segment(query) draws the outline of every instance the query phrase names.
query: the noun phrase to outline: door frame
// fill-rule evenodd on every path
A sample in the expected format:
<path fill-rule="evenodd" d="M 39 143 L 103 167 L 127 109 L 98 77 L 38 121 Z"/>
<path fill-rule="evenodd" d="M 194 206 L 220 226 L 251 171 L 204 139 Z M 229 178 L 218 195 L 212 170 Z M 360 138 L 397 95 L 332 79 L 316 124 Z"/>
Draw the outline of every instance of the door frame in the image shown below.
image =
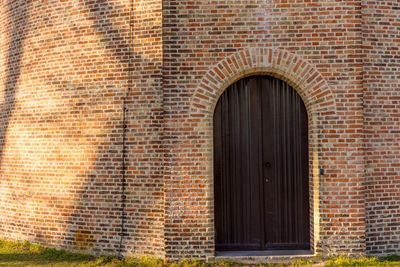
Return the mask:
<path fill-rule="evenodd" d="M 254 75 L 247 75 L 237 80 L 228 86 L 221 94 L 217 102 L 218 104 L 221 97 L 226 91 L 228 89 L 233 85 L 243 79 L 248 78 L 257 78 L 268 77 L 280 80 L 287 84 L 287 82 L 280 79 L 271 75 L 264 75 L 256 74 Z M 309 117 L 306 105 L 301 97 L 295 89 L 289 85 L 290 88 L 295 91 L 296 95 L 300 98 L 303 105 L 304 105 L 307 118 L 307 130 L 308 134 L 307 143 L 307 154 L 309 155 L 309 126 Z M 308 206 L 309 210 L 305 213 L 309 215 L 308 222 L 309 231 L 310 235 L 309 245 L 311 250 L 312 246 L 312 242 L 311 235 L 312 237 L 311 228 L 311 210 L 310 202 Z M 274 246 L 270 248 L 265 248 L 262 244 L 260 250 L 264 250 L 268 251 L 275 250 L 280 250 L 278 243 L 278 246 Z M 308 184 L 307 188 L 309 197 L 309 203 L 311 198 L 310 191 L 310 178 L 309 180 L 310 175 L 309 175 L 307 180 Z M 262 190 L 263 192 L 259 194 L 262 199 L 260 203 L 262 207 L 265 201 L 263 197 L 266 191 Z M 261 218 L 265 225 L 266 221 L 265 220 L 265 216 L 262 209 L 261 214 Z M 214 225 L 214 231 L 216 235 L 216 220 L 214 219 L 215 224 Z M 265 233 L 264 236 L 260 237 L 265 243 Z M 265 228 L 261 228 L 261 233 L 264 233 Z M 214 139 L 213 142 L 213 156 L 215 155 L 214 152 Z M 306 248 L 299 248 L 293 250 L 303 250 Z M 213 140 L 216 136 L 214 134 L 214 127 L 213 130 Z M 214 120 L 215 110 L 213 116 L 213 127 L 214 125 Z M 308 166 L 308 173 L 310 174 L 310 166 Z M 214 211 L 216 206 L 216 202 L 214 200 Z M 245 250 L 254 251 L 254 249 L 242 249 Z M 213 183 L 213 190 L 215 190 L 215 183 Z M 288 243 L 287 245 L 281 244 L 283 246 L 288 248 Z M 229 249 L 224 249 L 221 251 L 230 251 Z M 232 249 L 231 251 L 238 251 L 238 249 Z M 309 156 L 308 157 L 307 165 L 309 163 Z M 213 165 L 215 159 L 213 157 Z M 232 245 L 233 248 L 237 246 Z M 216 103 L 215 107 L 218 105 Z M 216 241 L 216 238 L 213 239 Z M 227 245 L 228 247 L 231 245 Z M 287 248 L 291 250 L 293 249 Z M 215 179 L 215 177 L 212 178 Z M 214 176 L 214 171 L 213 174 Z M 215 217 L 215 212 L 214 215 Z"/>
<path fill-rule="evenodd" d="M 325 189 L 325 180 L 334 176 L 337 169 L 328 162 L 326 151 L 334 147 L 332 143 L 323 143 L 322 139 L 329 138 L 329 133 L 322 130 L 338 120 L 336 96 L 325 78 L 306 58 L 282 49 L 260 48 L 244 48 L 218 59 L 206 70 L 193 78 L 193 83 L 186 87 L 191 90 L 181 117 L 175 119 L 170 113 L 166 113 L 165 148 L 172 151 L 165 158 L 164 167 L 165 205 L 164 236 L 167 259 L 187 257 L 211 258 L 215 256 L 214 222 L 213 147 L 213 117 L 215 106 L 221 94 L 229 85 L 246 76 L 261 75 L 269 75 L 284 80 L 296 90 L 302 98 L 307 110 L 309 119 L 309 161 L 311 250 L 322 254 L 337 248 L 337 238 L 329 234 L 336 225 L 330 224 L 327 212 L 322 212 L 332 201 L 324 202 L 320 200 L 333 194 Z M 353 242 L 346 247 L 351 248 L 361 246 L 362 237 L 359 233 L 359 243 Z M 326 173 L 322 177 L 319 169 L 321 165 Z M 344 223 L 355 226 L 353 222 L 345 220 Z M 344 236 L 354 237 L 356 234 L 348 234 Z"/>
<path fill-rule="evenodd" d="M 214 173 L 213 168 L 214 164 L 213 137 L 213 117 L 215 108 L 218 101 L 223 92 L 232 84 L 243 78 L 251 76 L 271 76 L 282 80 L 288 83 L 301 97 L 305 105 L 308 118 L 309 173 L 310 229 L 310 250 L 316 253 L 324 253 L 326 248 L 323 242 L 321 242 L 322 237 L 321 230 L 321 212 L 320 201 L 322 192 L 320 180 L 321 176 L 320 170 L 320 166 L 325 166 L 321 157 L 322 144 L 321 140 L 324 136 L 319 129 L 319 125 L 325 123 L 319 115 L 320 110 L 335 113 L 336 111 L 335 97 L 324 78 L 307 62 L 300 58 L 295 56 L 289 52 L 282 52 L 278 50 L 266 49 L 252 50 L 242 53 L 237 53 L 228 58 L 223 60 L 208 72 L 203 80 L 200 84 L 198 92 L 194 94 L 194 98 L 191 102 L 195 104 L 190 112 L 193 114 L 204 114 L 206 119 L 206 123 L 210 138 L 207 169 L 208 176 L 210 177 L 208 191 L 211 195 L 211 200 L 208 205 L 208 210 L 213 226 L 210 238 L 212 238 L 212 255 L 215 256 L 215 229 L 214 208 L 215 206 L 213 192 L 214 192 Z M 234 62 L 243 62 L 243 57 L 250 62 L 252 58 L 263 57 L 262 61 L 253 62 L 254 65 L 239 65 L 238 71 L 234 74 L 230 68 Z M 207 95 L 209 91 L 213 91 L 212 98 L 208 104 L 203 99 L 207 97 L 198 97 L 197 94 L 202 95 Z M 287 69 L 293 64 L 283 60 L 285 58 L 296 63 L 294 68 Z M 315 92 L 326 92 L 315 97 Z M 196 103 L 204 103 L 204 108 Z"/>

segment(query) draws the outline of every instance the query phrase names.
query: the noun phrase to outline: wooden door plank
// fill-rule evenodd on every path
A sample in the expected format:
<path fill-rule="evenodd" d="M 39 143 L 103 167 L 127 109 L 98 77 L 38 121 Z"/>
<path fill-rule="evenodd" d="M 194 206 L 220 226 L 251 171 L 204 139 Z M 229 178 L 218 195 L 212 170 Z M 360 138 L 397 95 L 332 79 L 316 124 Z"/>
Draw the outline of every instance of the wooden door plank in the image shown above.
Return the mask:
<path fill-rule="evenodd" d="M 259 173 L 257 161 L 261 160 L 259 141 L 261 137 L 260 129 L 252 128 L 259 122 L 260 110 L 259 106 L 250 103 L 259 96 L 253 94 L 258 92 L 249 87 L 249 79 L 243 79 L 230 87 L 220 98 L 215 111 L 214 127 L 215 171 L 215 195 L 221 194 L 215 197 L 216 205 L 215 213 L 216 223 L 216 243 L 217 249 L 260 249 L 262 235 L 261 230 L 261 220 L 260 193 L 254 192 L 259 189 Z"/>
<path fill-rule="evenodd" d="M 304 201 L 304 197 L 308 197 L 308 155 L 307 128 L 306 113 L 304 105 L 299 95 L 286 83 L 280 80 L 273 78 L 264 78 L 270 80 L 265 85 L 263 90 L 270 92 L 269 99 L 264 99 L 265 102 L 273 106 L 264 108 L 263 117 L 269 118 L 262 122 L 268 126 L 263 125 L 263 141 L 272 139 L 269 145 L 264 145 L 264 154 L 267 158 L 273 150 L 274 166 L 273 173 L 275 184 L 271 184 L 265 183 L 271 187 L 266 187 L 265 194 L 265 203 L 271 202 L 270 196 L 272 190 L 275 194 L 274 205 L 272 209 L 269 213 L 273 213 L 276 217 L 275 221 L 266 219 L 265 227 L 268 229 L 266 233 L 274 233 L 270 235 L 266 235 L 265 249 L 284 249 L 303 248 L 309 244 L 309 202 Z M 266 204 L 266 209 L 272 206 Z M 270 121 L 274 121 L 271 127 Z M 294 244 L 298 244 L 297 248 Z"/>
<path fill-rule="evenodd" d="M 307 113 L 300 97 L 289 85 L 278 79 L 266 76 L 245 78 L 230 86 L 221 97 L 216 106 L 214 117 L 214 185 L 216 237 L 216 250 L 288 249 L 302 249 L 309 248 L 309 204 L 308 181 L 308 136 Z"/>

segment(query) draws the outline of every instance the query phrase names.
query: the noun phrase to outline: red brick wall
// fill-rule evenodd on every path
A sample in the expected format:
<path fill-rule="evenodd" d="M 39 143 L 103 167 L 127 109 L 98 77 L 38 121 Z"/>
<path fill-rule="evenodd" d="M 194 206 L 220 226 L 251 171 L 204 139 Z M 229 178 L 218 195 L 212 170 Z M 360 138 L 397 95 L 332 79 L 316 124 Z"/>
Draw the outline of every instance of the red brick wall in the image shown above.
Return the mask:
<path fill-rule="evenodd" d="M 311 243 L 316 252 L 326 254 L 346 253 L 352 255 L 398 252 L 398 193 L 396 180 L 398 172 L 398 128 L 396 91 L 398 87 L 398 5 L 396 1 L 326 1 L 256 0 L 252 1 L 214 0 L 179 1 L 175 0 L 135 0 L 49 1 L 8 0 L 0 2 L 0 214 L 0 238 L 30 240 L 37 243 L 100 254 L 116 254 L 119 250 L 122 214 L 127 215 L 123 225 L 127 235 L 121 244 L 124 255 L 148 254 L 171 259 L 186 257 L 209 257 L 214 255 L 212 116 L 214 105 L 225 88 L 241 77 L 258 74 L 272 75 L 288 82 L 300 93 L 307 107 L 309 117 L 310 169 Z M 319 175 L 319 167 L 325 168 L 325 175 Z M 126 198 L 122 211 L 123 188 Z"/>
<path fill-rule="evenodd" d="M 257 66 L 263 72 L 263 65 L 250 65 L 246 70 L 226 61 L 227 67 L 222 62 L 233 53 L 255 47 L 263 47 L 289 51 L 311 65 L 313 70 L 320 73 L 331 89 L 335 99 L 334 112 L 317 112 L 313 115 L 318 126 L 310 135 L 311 145 L 310 164 L 321 165 L 327 173 L 320 177 L 310 174 L 311 189 L 318 192 L 311 192 L 311 196 L 320 196 L 313 199 L 312 211 L 320 215 L 314 219 L 315 250 L 322 253 L 346 253 L 357 255 L 365 253 L 365 226 L 363 134 L 361 1 L 355 1 L 237 1 L 185 1 L 169 0 L 164 2 L 164 99 L 166 134 L 165 182 L 166 186 L 166 219 L 165 224 L 166 254 L 172 257 L 182 257 L 195 255 L 212 256 L 214 240 L 212 181 L 212 116 L 213 106 L 224 88 L 242 75 L 257 74 Z M 293 77 L 291 72 L 276 73 L 276 68 L 266 72 L 290 81 L 305 78 Z M 311 96 L 304 101 L 316 105 L 328 105 Z M 227 71 L 206 75 L 207 71 L 215 66 Z M 190 108 L 195 93 L 199 103 L 193 103 L 194 113 Z M 236 75 L 229 75 L 229 69 L 240 70 Z M 276 55 L 277 64 L 285 59 Z M 247 60 L 243 59 L 238 63 L 245 66 Z M 315 96 L 322 89 L 315 87 Z M 198 89 L 202 81 L 208 84 Z M 307 90 L 298 85 L 297 91 Z"/>
<path fill-rule="evenodd" d="M 154 254 L 162 256 L 163 240 L 162 227 L 163 223 L 162 164 L 160 136 L 161 114 L 161 10 L 159 1 L 135 1 L 135 44 L 131 37 L 131 0 L 103 1 L 31 1 L 19 0 L 15 1 L 1 1 L 0 74 L 1 122 L 0 145 L 0 235 L 4 238 L 26 240 L 53 246 L 80 250 L 100 254 L 116 254 L 119 248 L 121 225 L 121 206 L 123 99 L 126 98 L 128 131 L 126 137 L 127 162 L 126 181 L 126 228 L 129 235 L 123 242 L 123 250 L 130 254 Z"/>
<path fill-rule="evenodd" d="M 367 251 L 372 254 L 392 254 L 400 252 L 400 193 L 400 181 L 399 177 L 400 157 L 400 123 L 399 119 L 400 103 L 400 70 L 400 3 L 396 1 L 363 1 L 364 8 L 363 13 L 364 23 L 363 30 L 365 59 L 364 60 L 364 108 L 366 160 L 367 208 Z"/>
<path fill-rule="evenodd" d="M 162 6 L 160 0 L 135 0 L 134 4 L 132 24 L 133 28 L 132 77 L 132 85 L 128 95 L 127 104 L 128 131 L 126 139 L 128 156 L 127 160 L 127 189 L 128 198 L 126 211 L 128 216 L 127 227 L 128 236 L 126 251 L 126 255 L 142 254 L 154 254 L 158 256 L 164 256 L 164 227 L 163 156 L 162 138 L 163 118 L 162 63 Z"/>

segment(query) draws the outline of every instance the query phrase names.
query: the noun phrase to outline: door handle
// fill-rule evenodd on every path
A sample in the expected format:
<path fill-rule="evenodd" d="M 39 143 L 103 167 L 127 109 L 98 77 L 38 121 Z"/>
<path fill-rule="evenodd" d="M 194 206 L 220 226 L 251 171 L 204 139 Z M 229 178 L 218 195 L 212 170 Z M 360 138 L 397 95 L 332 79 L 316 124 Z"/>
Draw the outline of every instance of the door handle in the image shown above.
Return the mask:
<path fill-rule="evenodd" d="M 269 162 L 265 162 L 265 167 L 270 167 L 271 165 L 271 163 Z"/>
<path fill-rule="evenodd" d="M 269 178 L 266 178 L 265 181 L 268 182 L 270 181 Z"/>

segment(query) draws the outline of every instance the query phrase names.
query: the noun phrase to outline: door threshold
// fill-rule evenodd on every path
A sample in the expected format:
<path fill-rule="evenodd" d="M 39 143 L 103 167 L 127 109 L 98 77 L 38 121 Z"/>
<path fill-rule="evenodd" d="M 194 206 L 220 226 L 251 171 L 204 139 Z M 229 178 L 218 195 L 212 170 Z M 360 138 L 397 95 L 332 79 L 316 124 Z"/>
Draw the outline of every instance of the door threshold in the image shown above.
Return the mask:
<path fill-rule="evenodd" d="M 214 261 L 222 261 L 226 260 L 241 263 L 249 264 L 270 263 L 287 263 L 295 261 L 300 259 L 305 260 L 312 260 L 316 258 L 316 256 L 313 251 L 309 250 L 263 250 L 259 251 L 219 251 L 215 253 Z"/>
<path fill-rule="evenodd" d="M 315 254 L 310 250 L 260 250 L 258 251 L 220 251 L 216 252 L 216 257 L 239 257 L 258 256 L 312 256 Z"/>

